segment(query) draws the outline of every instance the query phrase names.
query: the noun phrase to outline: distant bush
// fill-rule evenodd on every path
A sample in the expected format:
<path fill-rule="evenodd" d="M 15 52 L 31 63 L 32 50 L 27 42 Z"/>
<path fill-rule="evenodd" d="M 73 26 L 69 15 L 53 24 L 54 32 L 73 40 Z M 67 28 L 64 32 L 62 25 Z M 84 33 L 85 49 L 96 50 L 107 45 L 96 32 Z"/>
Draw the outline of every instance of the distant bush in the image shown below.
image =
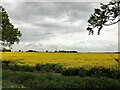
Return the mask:
<path fill-rule="evenodd" d="M 2 52 L 11 52 L 11 50 L 7 49 L 3 49 Z"/>
<path fill-rule="evenodd" d="M 34 50 L 27 50 L 29 51 L 25 51 L 28 52 L 37 52 Z"/>
<path fill-rule="evenodd" d="M 68 53 L 77 53 L 77 51 L 70 51 L 60 50 L 57 52 Z"/>
<path fill-rule="evenodd" d="M 22 50 L 19 50 L 20 53 Z"/>

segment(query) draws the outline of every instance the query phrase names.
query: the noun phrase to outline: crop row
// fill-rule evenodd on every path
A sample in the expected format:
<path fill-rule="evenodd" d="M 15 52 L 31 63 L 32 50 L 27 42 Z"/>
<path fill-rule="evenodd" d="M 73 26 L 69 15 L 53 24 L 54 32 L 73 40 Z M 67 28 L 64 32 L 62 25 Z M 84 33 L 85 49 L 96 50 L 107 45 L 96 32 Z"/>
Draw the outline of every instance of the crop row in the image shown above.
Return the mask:
<path fill-rule="evenodd" d="M 120 79 L 120 71 L 119 69 L 107 68 L 99 67 L 95 67 L 90 69 L 86 69 L 82 67 L 80 68 L 64 68 L 60 65 L 56 64 L 36 64 L 36 66 L 22 65 L 17 65 L 16 63 L 8 61 L 4 61 L 2 62 L 3 70 L 21 71 L 28 72 L 33 72 L 48 73 L 46 72 L 60 73 L 61 75 L 68 76 L 73 76 L 88 77 L 102 77 L 100 76 L 105 77 L 107 77 L 115 79 Z"/>

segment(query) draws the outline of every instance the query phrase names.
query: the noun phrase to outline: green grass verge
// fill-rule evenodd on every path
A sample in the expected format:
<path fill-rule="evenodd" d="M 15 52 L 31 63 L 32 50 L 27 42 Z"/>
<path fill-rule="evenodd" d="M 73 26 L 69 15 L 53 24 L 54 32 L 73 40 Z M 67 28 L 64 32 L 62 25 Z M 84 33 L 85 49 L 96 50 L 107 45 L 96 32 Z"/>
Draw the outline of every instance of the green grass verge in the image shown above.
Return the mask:
<path fill-rule="evenodd" d="M 3 80 L 2 83 L 2 88 L 27 88 L 23 85 L 12 82 L 9 80 Z"/>
<path fill-rule="evenodd" d="M 23 72 L 19 71 L 19 72 L 17 71 L 3 70 L 3 81 L 10 81 L 6 83 L 12 82 L 13 84 L 13 85 L 17 86 L 22 85 L 29 88 L 120 88 L 120 80 L 107 78 L 103 77 L 97 78 L 91 77 L 87 77 L 71 76 L 63 76 L 51 73 L 44 74 L 32 72 Z M 5 87 L 6 89 L 6 84 L 4 82 L 3 87 L 3 88 Z M 9 83 L 7 86 L 8 87 L 9 87 Z"/>

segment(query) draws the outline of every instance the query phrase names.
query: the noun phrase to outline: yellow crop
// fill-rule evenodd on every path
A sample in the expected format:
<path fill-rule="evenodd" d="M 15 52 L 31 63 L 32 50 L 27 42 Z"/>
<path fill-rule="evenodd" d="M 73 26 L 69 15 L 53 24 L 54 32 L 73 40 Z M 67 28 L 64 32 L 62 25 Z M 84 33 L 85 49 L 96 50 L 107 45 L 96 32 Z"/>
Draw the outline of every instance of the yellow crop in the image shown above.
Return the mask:
<path fill-rule="evenodd" d="M 40 64 L 49 64 L 47 63 L 51 64 L 51 63 L 63 65 L 65 68 L 69 68 L 86 67 L 95 67 L 100 66 L 108 68 L 110 67 L 114 68 L 118 66 L 118 62 L 116 62 L 114 58 L 118 58 L 118 54 L 107 54 L 103 53 L 105 54 L 93 53 L 51 53 L 47 52 L 49 53 L 41 52 L 6 52 L 2 53 L 1 51 L 2 56 L 2 60 L 15 61 L 16 63 L 23 64 L 33 65 Z"/>

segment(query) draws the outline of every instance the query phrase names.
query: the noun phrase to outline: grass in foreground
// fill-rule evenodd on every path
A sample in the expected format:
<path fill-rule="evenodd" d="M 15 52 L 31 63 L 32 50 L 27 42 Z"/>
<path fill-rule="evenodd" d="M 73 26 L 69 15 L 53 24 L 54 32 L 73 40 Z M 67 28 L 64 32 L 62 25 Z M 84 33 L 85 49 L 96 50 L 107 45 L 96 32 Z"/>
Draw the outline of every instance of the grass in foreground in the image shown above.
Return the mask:
<path fill-rule="evenodd" d="M 82 78 L 78 76 L 62 76 L 51 73 L 44 74 L 31 72 L 20 72 L 22 71 L 16 72 L 18 71 L 3 70 L 3 81 L 9 81 L 5 83 L 7 83 L 11 82 L 16 84 L 19 85 L 23 85 L 24 87 L 33 88 L 120 88 L 120 80 L 107 78 L 103 77 L 98 78 L 86 77 L 82 77 Z M 7 87 L 6 86 L 6 84 L 3 84 L 3 88 Z"/>
<path fill-rule="evenodd" d="M 2 88 L 26 88 L 26 87 L 20 84 L 15 83 L 10 81 L 11 80 L 3 80 L 2 83 Z"/>

